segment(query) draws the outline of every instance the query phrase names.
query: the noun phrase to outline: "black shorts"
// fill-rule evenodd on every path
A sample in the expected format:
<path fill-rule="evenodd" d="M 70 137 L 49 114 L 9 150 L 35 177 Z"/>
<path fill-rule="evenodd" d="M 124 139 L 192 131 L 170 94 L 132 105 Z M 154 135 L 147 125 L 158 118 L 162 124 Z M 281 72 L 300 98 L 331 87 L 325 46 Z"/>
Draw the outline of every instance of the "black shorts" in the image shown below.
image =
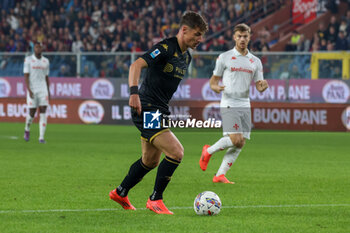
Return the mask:
<path fill-rule="evenodd" d="M 149 128 L 144 128 L 144 112 L 150 112 L 157 111 L 157 109 L 143 109 L 142 107 L 142 111 L 140 115 L 134 110 L 132 110 L 132 120 L 135 125 L 141 133 L 141 139 L 151 143 L 154 139 L 154 138 L 162 133 L 171 130 L 168 128 L 164 128 L 162 124 L 160 124 L 160 128 L 155 129 Z M 162 113 L 161 119 L 167 116 L 168 114 L 167 112 L 167 114 L 160 112 L 161 113 Z"/>

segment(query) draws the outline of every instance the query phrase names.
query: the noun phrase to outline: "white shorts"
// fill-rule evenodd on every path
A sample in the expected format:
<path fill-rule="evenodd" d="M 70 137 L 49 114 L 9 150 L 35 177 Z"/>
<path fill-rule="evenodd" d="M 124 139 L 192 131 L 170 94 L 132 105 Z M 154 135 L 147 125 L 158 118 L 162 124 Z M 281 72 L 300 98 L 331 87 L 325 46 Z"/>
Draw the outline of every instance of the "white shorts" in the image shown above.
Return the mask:
<path fill-rule="evenodd" d="M 29 92 L 27 92 L 27 107 L 30 108 L 36 108 L 40 106 L 48 106 L 49 104 L 49 102 L 48 93 L 42 92 L 33 93 L 33 98 L 30 97 Z"/>
<path fill-rule="evenodd" d="M 221 107 L 221 112 L 223 131 L 223 135 L 226 136 L 230 134 L 235 134 L 239 133 L 243 134 L 243 138 L 250 139 L 251 125 L 251 112 L 250 107 L 244 108 Z"/>

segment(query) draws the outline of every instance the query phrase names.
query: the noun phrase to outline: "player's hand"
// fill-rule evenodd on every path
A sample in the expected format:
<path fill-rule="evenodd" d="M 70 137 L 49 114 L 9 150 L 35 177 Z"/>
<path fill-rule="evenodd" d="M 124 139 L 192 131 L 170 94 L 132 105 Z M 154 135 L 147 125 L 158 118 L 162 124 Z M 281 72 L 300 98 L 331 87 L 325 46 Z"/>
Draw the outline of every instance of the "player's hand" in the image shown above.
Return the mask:
<path fill-rule="evenodd" d="M 264 91 L 268 88 L 268 84 L 266 80 L 260 80 L 256 82 L 256 87 L 259 92 L 263 92 Z"/>
<path fill-rule="evenodd" d="M 132 109 L 137 111 L 138 115 L 142 114 L 141 113 L 141 104 L 140 99 L 138 94 L 134 94 L 130 96 L 129 101 L 129 105 Z"/>
<path fill-rule="evenodd" d="M 212 85 L 211 88 L 214 92 L 218 93 L 218 94 L 225 89 L 225 86 L 216 85 Z"/>

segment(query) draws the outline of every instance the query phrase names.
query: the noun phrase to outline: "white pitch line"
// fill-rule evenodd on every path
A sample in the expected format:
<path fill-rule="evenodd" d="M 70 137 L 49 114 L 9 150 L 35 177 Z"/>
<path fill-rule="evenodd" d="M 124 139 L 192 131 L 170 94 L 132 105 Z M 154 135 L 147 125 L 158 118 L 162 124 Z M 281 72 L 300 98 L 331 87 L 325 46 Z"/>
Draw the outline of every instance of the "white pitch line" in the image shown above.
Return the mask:
<path fill-rule="evenodd" d="M 350 207 L 350 204 L 297 204 L 295 205 L 259 205 L 237 206 L 223 206 L 222 208 L 228 209 L 243 208 L 290 208 L 311 207 Z M 109 208 L 107 209 L 59 209 L 37 210 L 0 210 L 0 214 L 13 213 L 41 213 L 60 212 L 97 212 L 116 211 L 120 211 L 123 209 L 117 208 Z M 171 207 L 168 209 L 181 209 L 179 210 L 187 209 L 191 209 L 194 207 Z M 137 210 L 147 210 L 147 208 L 137 208 Z"/>
<path fill-rule="evenodd" d="M 10 136 L 4 135 L 0 135 L 0 139 L 1 138 L 9 139 L 16 140 L 19 138 L 16 136 Z"/>

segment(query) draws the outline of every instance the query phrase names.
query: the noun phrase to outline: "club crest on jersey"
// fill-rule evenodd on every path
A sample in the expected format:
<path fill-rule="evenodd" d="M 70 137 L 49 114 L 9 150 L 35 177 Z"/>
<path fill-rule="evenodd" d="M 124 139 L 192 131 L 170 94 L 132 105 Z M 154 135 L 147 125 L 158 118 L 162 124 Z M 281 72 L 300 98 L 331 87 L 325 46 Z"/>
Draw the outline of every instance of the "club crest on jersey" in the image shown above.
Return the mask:
<path fill-rule="evenodd" d="M 155 49 L 154 51 L 150 53 L 150 56 L 153 58 L 157 57 L 160 53 L 159 49 Z"/>

